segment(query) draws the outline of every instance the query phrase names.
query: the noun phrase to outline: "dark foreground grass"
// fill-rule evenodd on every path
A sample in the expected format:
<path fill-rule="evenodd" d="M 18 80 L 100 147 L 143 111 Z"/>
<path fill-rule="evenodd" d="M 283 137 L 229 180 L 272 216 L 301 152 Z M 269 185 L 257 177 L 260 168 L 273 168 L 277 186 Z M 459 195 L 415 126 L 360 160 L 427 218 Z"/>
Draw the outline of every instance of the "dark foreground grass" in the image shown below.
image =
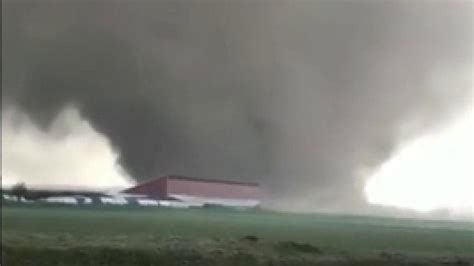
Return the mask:
<path fill-rule="evenodd" d="M 216 210 L 190 210 L 143 208 L 75 208 L 32 206 L 2 206 L 2 265 L 49 265 L 82 265 L 223 265 L 437 265 L 472 265 L 474 261 L 474 226 L 469 223 L 455 223 L 362 217 L 347 217 L 323 215 L 288 215 L 266 212 L 247 212 Z"/>

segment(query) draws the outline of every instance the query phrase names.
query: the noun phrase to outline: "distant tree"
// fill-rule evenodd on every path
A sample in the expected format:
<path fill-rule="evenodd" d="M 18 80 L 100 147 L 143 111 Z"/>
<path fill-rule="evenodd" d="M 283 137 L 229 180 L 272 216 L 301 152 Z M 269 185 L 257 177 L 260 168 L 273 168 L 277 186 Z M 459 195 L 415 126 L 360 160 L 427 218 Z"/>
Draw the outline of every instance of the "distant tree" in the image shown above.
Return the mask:
<path fill-rule="evenodd" d="M 18 183 L 13 186 L 11 191 L 12 195 L 16 196 L 17 200 L 20 201 L 21 197 L 24 197 L 27 193 L 27 188 L 25 183 Z"/>

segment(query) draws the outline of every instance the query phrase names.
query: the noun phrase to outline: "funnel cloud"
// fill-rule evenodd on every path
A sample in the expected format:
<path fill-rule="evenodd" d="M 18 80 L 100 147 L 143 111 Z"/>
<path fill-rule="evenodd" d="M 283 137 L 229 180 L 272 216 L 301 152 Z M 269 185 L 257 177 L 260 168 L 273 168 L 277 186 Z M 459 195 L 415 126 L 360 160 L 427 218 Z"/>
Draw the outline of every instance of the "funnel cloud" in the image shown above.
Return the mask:
<path fill-rule="evenodd" d="M 174 174 L 260 182 L 268 195 L 270 205 L 281 208 L 305 210 L 353 210 L 365 206 L 363 189 L 368 174 L 389 157 L 398 144 L 450 119 L 453 115 L 472 103 L 472 1 L 403 2 L 337 1 L 237 1 L 207 2 L 185 1 L 93 1 L 4 1 L 2 13 L 3 46 L 2 113 L 12 107 L 26 113 L 38 127 L 47 130 L 64 110 L 73 105 L 98 133 L 107 137 L 118 156 L 118 162 L 133 179 L 140 180 L 164 174 Z"/>

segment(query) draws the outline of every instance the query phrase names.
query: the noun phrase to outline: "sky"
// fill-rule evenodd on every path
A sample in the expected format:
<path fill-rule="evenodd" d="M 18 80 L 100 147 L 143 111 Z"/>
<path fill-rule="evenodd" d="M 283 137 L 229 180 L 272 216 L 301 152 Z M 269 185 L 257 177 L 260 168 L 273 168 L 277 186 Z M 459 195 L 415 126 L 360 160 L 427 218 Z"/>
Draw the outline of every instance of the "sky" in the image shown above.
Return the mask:
<path fill-rule="evenodd" d="M 38 185 L 66 185 L 96 187 L 126 186 L 145 179 L 167 174 L 173 174 L 259 182 L 265 192 L 265 201 L 269 208 L 294 211 L 315 211 L 364 212 L 370 209 L 368 202 L 424 211 L 438 208 L 469 209 L 466 194 L 472 178 L 460 159 L 457 165 L 444 158 L 450 149 L 456 149 L 457 156 L 471 156 L 456 140 L 457 124 L 472 106 L 473 3 L 468 1 L 431 2 L 315 1 L 200 2 L 181 0 L 152 2 L 70 1 L 4 1 L 2 13 L 2 183 L 13 183 L 19 180 Z M 402 200 L 401 190 L 408 186 L 412 192 L 409 200 Z M 442 166 L 439 171 L 427 170 L 434 163 Z M 457 191 L 440 193 L 439 189 L 447 187 Z M 432 151 L 420 147 L 429 146 Z"/>
<path fill-rule="evenodd" d="M 134 182 L 117 161 L 119 156 L 112 148 L 107 138 L 95 131 L 89 123 L 81 117 L 76 108 L 68 107 L 52 123 L 50 130 L 45 131 L 35 126 L 26 114 L 11 110 L 2 113 L 2 185 L 10 186 L 23 181 L 30 187 L 77 188 L 106 189 L 131 186 Z"/>
<path fill-rule="evenodd" d="M 457 118 L 449 125 L 437 130 L 428 133 L 405 144 L 377 169 L 366 185 L 366 194 L 369 203 L 375 204 L 396 206 L 413 209 L 424 212 L 442 209 L 450 210 L 454 214 L 474 214 L 474 175 L 473 166 L 474 158 L 473 154 L 474 148 L 473 138 L 474 134 L 474 119 L 472 111 Z"/>

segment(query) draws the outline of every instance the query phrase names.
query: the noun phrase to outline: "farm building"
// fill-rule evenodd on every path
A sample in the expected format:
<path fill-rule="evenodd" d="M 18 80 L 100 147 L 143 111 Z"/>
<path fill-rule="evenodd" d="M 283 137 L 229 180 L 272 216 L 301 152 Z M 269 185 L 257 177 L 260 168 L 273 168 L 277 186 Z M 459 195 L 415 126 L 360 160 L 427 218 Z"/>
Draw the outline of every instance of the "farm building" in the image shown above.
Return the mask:
<path fill-rule="evenodd" d="M 124 193 L 131 194 L 148 196 L 148 197 L 172 200 L 177 200 L 195 206 L 201 206 L 206 204 L 213 205 L 243 207 L 254 207 L 260 205 L 260 192 L 259 185 L 255 183 L 228 181 L 210 179 L 206 179 L 178 176 L 163 176 L 146 181 L 124 191 Z"/>

